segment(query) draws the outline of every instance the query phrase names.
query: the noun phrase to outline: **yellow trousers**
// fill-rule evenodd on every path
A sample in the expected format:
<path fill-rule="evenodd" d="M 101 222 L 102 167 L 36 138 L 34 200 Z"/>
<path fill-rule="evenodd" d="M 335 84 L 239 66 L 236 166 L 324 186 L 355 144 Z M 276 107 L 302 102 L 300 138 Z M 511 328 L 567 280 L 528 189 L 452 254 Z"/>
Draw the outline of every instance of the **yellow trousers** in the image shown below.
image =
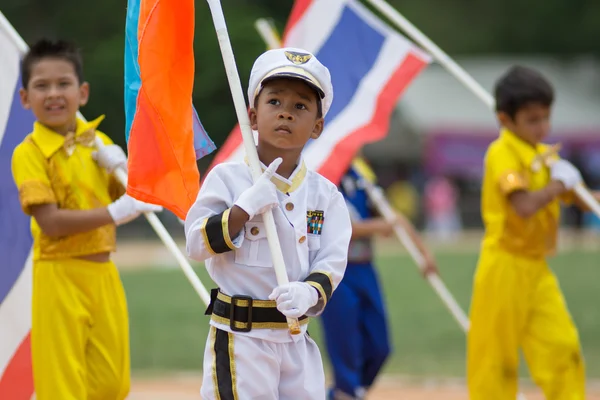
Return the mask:
<path fill-rule="evenodd" d="M 544 259 L 528 259 L 500 250 L 483 249 L 475 276 L 470 315 L 471 326 L 467 341 L 467 379 L 471 400 L 515 400 L 517 392 L 519 349 L 522 349 L 534 382 L 543 390 L 547 400 L 583 400 L 585 396 L 585 382 L 584 365 L 577 331 L 569 313 L 555 276 Z"/>
<path fill-rule="evenodd" d="M 129 335 L 127 307 L 124 290 L 116 267 L 112 262 L 98 263 L 74 259 L 34 261 L 32 324 L 31 336 L 34 383 L 37 400 L 124 400 L 129 392 L 130 380 Z"/>

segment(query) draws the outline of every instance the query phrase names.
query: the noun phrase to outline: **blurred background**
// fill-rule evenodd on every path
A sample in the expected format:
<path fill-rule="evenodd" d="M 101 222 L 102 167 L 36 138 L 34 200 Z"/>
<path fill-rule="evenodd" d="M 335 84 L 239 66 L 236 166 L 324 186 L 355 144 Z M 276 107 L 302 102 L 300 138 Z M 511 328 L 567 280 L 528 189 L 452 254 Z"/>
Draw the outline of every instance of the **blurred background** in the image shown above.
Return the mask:
<path fill-rule="evenodd" d="M 592 189 L 600 184 L 600 18 L 600 2 L 585 0 L 507 0 L 501 1 L 390 0 L 391 4 L 463 67 L 488 91 L 492 90 L 495 79 L 511 65 L 523 64 L 539 69 L 551 79 L 557 90 L 557 102 L 553 119 L 554 127 L 551 140 L 563 142 L 563 155 L 578 164 Z M 440 66 L 433 63 L 421 73 L 401 98 L 391 122 L 388 139 L 365 148 L 365 154 L 376 169 L 382 185 L 389 189 L 395 202 L 422 227 L 426 227 L 428 209 L 443 206 L 427 202 L 428 182 L 432 180 L 431 189 L 435 191 L 447 183 L 447 195 L 456 194 L 456 217 L 453 227 L 480 228 L 479 205 L 479 184 L 483 154 L 487 145 L 498 134 L 494 117 L 478 99 Z M 102 127 L 117 143 L 124 145 L 123 73 L 125 1 L 105 0 L 100 2 L 67 0 L 2 0 L 2 11 L 28 43 L 41 36 L 67 37 L 76 41 L 83 50 L 86 78 L 91 84 L 92 94 L 90 102 L 82 111 L 89 118 L 106 113 Z M 199 1 L 196 8 L 196 69 L 194 103 L 205 127 L 217 146 L 221 145 L 237 121 L 208 7 L 205 2 Z M 223 5 L 242 83 L 246 86 L 253 60 L 266 48 L 254 27 L 256 18 L 271 18 L 280 32 L 284 27 L 293 2 L 266 0 L 229 0 Z M 592 226 L 598 222 L 591 218 L 584 220 L 572 212 L 565 214 L 565 223 Z M 198 161 L 201 173 L 209 164 L 213 154 Z"/>
<path fill-rule="evenodd" d="M 554 84 L 557 96 L 550 141 L 563 143 L 562 155 L 578 165 L 589 187 L 600 190 L 600 1 L 580 0 L 452 0 L 388 0 L 396 8 L 490 92 L 495 81 L 510 65 L 521 64 L 540 69 Z M 491 111 L 442 67 L 433 63 L 416 78 L 397 104 L 387 138 L 363 149 L 394 207 L 409 217 L 422 232 L 436 253 L 443 279 L 467 311 L 482 225 L 479 210 L 482 159 L 487 145 L 497 136 L 498 127 Z M 114 259 L 121 268 L 129 299 L 134 374 L 141 376 L 200 370 L 208 320 L 203 314 L 205 308 L 145 220 L 141 218 L 119 229 L 119 250 Z M 122 0 L 1 0 L 0 9 L 29 44 L 40 36 L 63 37 L 74 40 L 83 48 L 85 79 L 91 83 L 91 101 L 81 112 L 89 118 L 107 114 L 101 129 L 124 147 L 123 64 L 126 2 Z M 396 242 L 386 239 L 377 243 L 379 264 L 393 330 L 394 354 L 387 366 L 388 374 L 423 378 L 464 376 L 464 335 Z M 600 263 L 600 221 L 591 215 L 565 209 L 560 253 L 552 262 L 581 335 L 590 378 L 600 378 L 600 312 L 597 307 L 597 268 Z M 237 122 L 209 10 L 205 2 L 196 2 L 196 69 L 194 103 L 209 135 L 219 147 Z M 228 0 L 222 3 L 244 91 L 254 59 L 266 48 L 254 27 L 256 18 L 271 18 L 279 31 L 283 30 L 293 1 L 255 0 Z M 182 247 L 183 229 L 173 214 L 165 212 L 159 216 Z M 201 265 L 195 265 L 205 286 L 213 287 Z M 198 161 L 201 174 L 209 165 L 214 153 Z M 310 332 L 319 340 L 320 328 L 316 322 Z"/>

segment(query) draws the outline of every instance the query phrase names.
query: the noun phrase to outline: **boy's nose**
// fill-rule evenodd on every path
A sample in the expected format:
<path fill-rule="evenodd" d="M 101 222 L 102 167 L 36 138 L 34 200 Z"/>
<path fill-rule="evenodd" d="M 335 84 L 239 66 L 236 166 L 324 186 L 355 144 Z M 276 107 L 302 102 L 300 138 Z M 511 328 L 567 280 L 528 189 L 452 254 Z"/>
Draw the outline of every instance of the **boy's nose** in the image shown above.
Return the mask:
<path fill-rule="evenodd" d="M 51 85 L 49 90 L 48 93 L 48 97 L 58 97 L 60 94 L 60 90 L 58 86 L 56 85 Z"/>
<path fill-rule="evenodd" d="M 294 119 L 294 118 L 292 114 L 286 111 L 282 111 L 278 116 L 278 119 L 283 119 L 290 120 L 290 121 Z"/>

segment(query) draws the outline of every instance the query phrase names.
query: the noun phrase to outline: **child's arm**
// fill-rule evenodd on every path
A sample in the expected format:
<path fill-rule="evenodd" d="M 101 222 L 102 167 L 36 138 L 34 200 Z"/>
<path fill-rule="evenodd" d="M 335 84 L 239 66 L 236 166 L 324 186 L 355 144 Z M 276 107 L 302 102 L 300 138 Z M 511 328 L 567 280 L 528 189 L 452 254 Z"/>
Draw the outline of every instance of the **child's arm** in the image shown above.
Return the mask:
<path fill-rule="evenodd" d="M 51 203 L 47 204 L 42 204 L 31 206 L 31 214 L 35 219 L 44 234 L 53 238 L 77 234 L 95 229 L 105 225 L 114 223 L 107 208 L 99 208 L 88 210 L 81 210 L 59 209 L 56 203 Z"/>
<path fill-rule="evenodd" d="M 582 181 L 580 173 L 570 162 L 561 159 L 554 162 L 550 168 L 550 172 L 552 181 L 543 189 L 535 191 L 529 191 L 517 190 L 509 195 L 509 199 L 514 209 L 521 217 L 526 218 L 530 217 L 557 197 L 570 190 Z"/>
<path fill-rule="evenodd" d="M 565 187 L 563 183 L 559 181 L 551 181 L 547 186 L 542 189 L 535 191 L 531 191 L 523 189 L 513 191 L 508 196 L 510 203 L 517 214 L 522 218 L 529 218 L 552 201 L 558 196 L 565 192 Z"/>
<path fill-rule="evenodd" d="M 161 207 L 141 202 L 127 195 L 123 195 L 119 199 L 112 203 L 107 207 L 84 210 L 62 209 L 58 207 L 56 203 L 37 204 L 30 207 L 31 214 L 35 219 L 44 234 L 50 237 L 62 237 L 90 231 L 109 224 L 113 224 L 120 225 L 131 221 L 144 212 L 157 212 L 162 210 Z"/>
<path fill-rule="evenodd" d="M 232 190 L 235 185 L 228 177 L 228 173 L 218 166 L 207 175 L 196 200 L 188 212 L 185 223 L 186 245 L 188 256 L 196 261 L 203 261 L 215 255 L 227 252 L 240 247 L 244 240 L 243 232 L 244 224 L 255 216 L 278 205 L 276 188 L 270 179 L 281 162 L 281 158 L 277 158 L 267 169 L 256 183 L 246 190 L 235 200 Z"/>
<path fill-rule="evenodd" d="M 501 194 L 505 196 L 513 210 L 522 218 L 528 218 L 532 216 L 567 190 L 575 186 L 581 178 L 578 170 L 565 160 L 558 160 L 553 163 L 550 170 L 551 180 L 547 186 L 539 190 L 529 190 L 529 184 L 527 178 L 527 174 L 521 161 L 509 147 L 500 145 L 492 145 L 487 152 L 485 159 L 485 173 L 497 185 Z"/>
<path fill-rule="evenodd" d="M 188 212 L 184 224 L 187 254 L 192 260 L 203 261 L 217 254 L 225 253 L 241 246 L 244 238 L 241 232 L 244 225 L 243 221 L 246 217 L 232 206 L 234 193 L 228 186 L 219 165 L 218 165 L 208 173 L 201 187 L 196 200 Z M 233 211 L 233 218 L 229 217 Z"/>
<path fill-rule="evenodd" d="M 433 273 L 438 274 L 439 273 L 435 259 L 429 250 L 425 245 L 421 237 L 411 222 L 402 215 L 397 213 L 397 223 L 406 231 L 413 242 L 416 246 L 423 257 L 426 264 L 418 267 L 422 267 L 421 273 L 425 276 Z"/>
<path fill-rule="evenodd" d="M 352 220 L 352 239 L 367 237 L 378 235 L 388 236 L 394 233 L 395 224 L 387 222 L 384 218 L 379 217 L 362 220 Z M 438 273 L 438 271 L 435 260 L 424 244 L 421 237 L 411 223 L 403 215 L 397 215 L 397 219 L 396 223 L 406 231 L 425 259 L 425 264 L 422 270 L 423 274 Z"/>
<path fill-rule="evenodd" d="M 371 237 L 377 235 L 382 235 L 386 236 L 393 233 L 393 224 L 388 223 L 384 218 L 378 217 L 361 220 L 352 220 L 352 239 L 355 239 L 367 237 Z"/>

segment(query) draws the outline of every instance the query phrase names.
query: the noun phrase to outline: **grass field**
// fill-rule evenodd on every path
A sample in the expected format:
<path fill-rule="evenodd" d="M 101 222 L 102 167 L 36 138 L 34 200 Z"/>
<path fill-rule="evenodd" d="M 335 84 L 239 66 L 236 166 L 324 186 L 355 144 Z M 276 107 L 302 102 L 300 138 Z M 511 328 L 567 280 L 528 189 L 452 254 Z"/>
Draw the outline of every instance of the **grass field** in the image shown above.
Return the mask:
<path fill-rule="evenodd" d="M 132 368 L 135 375 L 159 374 L 171 371 L 200 370 L 208 325 L 208 317 L 204 316 L 204 306 L 180 270 L 175 268 L 149 269 L 122 270 L 122 275 L 128 298 L 131 323 Z M 432 290 L 420 276 L 410 260 L 404 255 L 398 253 L 380 252 L 381 256 L 377 259 L 390 319 L 394 353 L 386 366 L 386 373 L 425 377 L 439 376 L 452 377 L 464 377 L 465 336 Z M 564 251 L 552 260 L 551 264 L 559 279 L 573 317 L 579 329 L 587 365 L 588 378 L 600 379 L 600 309 L 598 305 L 600 251 Z M 477 259 L 476 252 L 441 252 L 436 254 L 443 279 L 460 304 L 467 310 L 471 289 L 471 282 Z M 309 330 L 312 336 L 321 344 L 321 328 L 318 320 L 312 320 Z M 208 288 L 213 286 L 201 265 L 196 267 L 199 276 Z M 521 372 L 526 375 L 524 367 Z"/>

